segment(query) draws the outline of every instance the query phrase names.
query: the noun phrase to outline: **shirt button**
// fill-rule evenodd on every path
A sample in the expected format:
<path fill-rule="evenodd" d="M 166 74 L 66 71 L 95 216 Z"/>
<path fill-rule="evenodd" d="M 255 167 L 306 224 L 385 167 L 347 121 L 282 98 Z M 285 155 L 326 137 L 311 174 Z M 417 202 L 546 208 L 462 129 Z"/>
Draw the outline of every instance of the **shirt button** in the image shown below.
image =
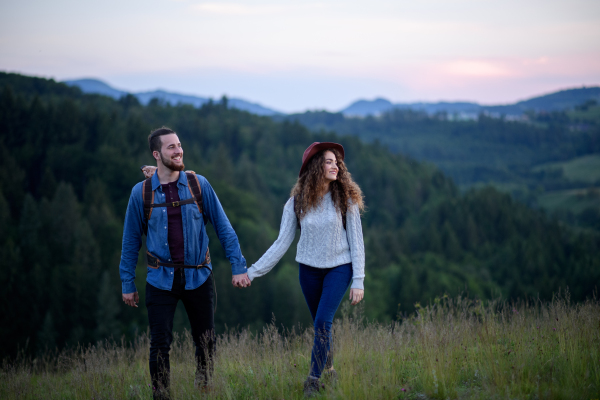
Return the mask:
<path fill-rule="evenodd" d="M 165 245 L 168 245 L 166 242 Z"/>
<path fill-rule="evenodd" d="M 166 225 L 164 228 L 167 229 Z"/>
<path fill-rule="evenodd" d="M 173 272 L 170 273 L 173 274 Z"/>

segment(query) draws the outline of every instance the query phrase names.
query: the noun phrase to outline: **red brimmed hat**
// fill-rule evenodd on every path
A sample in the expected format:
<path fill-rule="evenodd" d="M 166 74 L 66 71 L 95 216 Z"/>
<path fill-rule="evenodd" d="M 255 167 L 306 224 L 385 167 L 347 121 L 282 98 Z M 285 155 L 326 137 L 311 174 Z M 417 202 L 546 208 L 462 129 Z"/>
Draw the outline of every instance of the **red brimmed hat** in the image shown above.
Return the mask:
<path fill-rule="evenodd" d="M 314 142 L 306 149 L 303 155 L 302 162 L 302 166 L 299 173 L 299 177 L 303 173 L 310 159 L 317 153 L 322 150 L 329 149 L 336 149 L 341 155 L 342 161 L 344 158 L 344 150 L 343 146 L 337 143 L 329 142 Z"/>

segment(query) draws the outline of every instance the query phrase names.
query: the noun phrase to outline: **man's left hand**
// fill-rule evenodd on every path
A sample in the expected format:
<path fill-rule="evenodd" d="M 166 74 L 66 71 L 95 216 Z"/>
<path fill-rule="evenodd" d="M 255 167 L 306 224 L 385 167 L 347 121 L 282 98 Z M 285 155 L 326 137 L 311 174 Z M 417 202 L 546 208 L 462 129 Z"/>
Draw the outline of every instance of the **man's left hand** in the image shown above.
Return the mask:
<path fill-rule="evenodd" d="M 235 287 L 243 288 L 251 286 L 251 282 L 246 272 L 243 274 L 233 275 L 232 280 L 232 285 Z"/>

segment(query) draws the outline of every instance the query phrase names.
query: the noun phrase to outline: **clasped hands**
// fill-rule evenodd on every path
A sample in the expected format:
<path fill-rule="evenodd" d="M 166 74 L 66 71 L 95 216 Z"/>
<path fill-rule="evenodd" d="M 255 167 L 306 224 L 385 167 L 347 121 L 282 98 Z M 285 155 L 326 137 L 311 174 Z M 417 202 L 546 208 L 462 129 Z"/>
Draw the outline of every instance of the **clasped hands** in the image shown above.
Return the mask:
<path fill-rule="evenodd" d="M 249 278 L 247 273 L 242 273 L 244 274 L 233 275 L 232 280 L 232 284 L 234 287 L 243 288 L 251 286 L 251 282 Z"/>

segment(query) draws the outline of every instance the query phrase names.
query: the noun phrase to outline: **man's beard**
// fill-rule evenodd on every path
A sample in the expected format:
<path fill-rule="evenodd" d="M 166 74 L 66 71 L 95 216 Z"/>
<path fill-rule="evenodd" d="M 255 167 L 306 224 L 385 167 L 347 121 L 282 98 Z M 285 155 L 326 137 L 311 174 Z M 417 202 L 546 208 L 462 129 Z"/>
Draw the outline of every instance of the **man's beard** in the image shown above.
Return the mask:
<path fill-rule="evenodd" d="M 171 159 L 165 158 L 161 152 L 161 162 L 162 162 L 164 166 L 173 171 L 183 171 L 185 167 L 183 162 L 181 159 L 181 164 L 179 165 L 174 164 Z"/>

